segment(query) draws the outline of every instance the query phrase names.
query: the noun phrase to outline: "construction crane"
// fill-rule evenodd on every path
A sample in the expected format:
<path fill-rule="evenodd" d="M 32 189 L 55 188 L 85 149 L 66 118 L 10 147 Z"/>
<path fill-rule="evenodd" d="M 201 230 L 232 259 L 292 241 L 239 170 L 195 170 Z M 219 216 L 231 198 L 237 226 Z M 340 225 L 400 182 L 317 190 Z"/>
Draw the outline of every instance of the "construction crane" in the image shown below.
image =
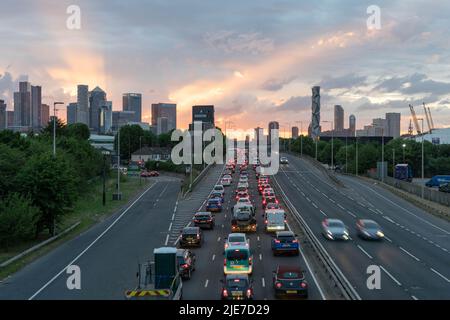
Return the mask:
<path fill-rule="evenodd" d="M 408 132 L 409 136 L 412 136 L 413 134 L 413 130 L 412 121 L 410 118 L 410 122 L 408 128 Z"/>
<path fill-rule="evenodd" d="M 427 111 L 427 106 L 426 108 L 424 101 L 423 103 L 423 107 L 425 114 L 427 123 L 429 130 L 430 134 L 432 130 L 433 129 L 431 123 L 429 115 Z"/>
<path fill-rule="evenodd" d="M 420 128 L 419 123 L 417 119 L 416 114 L 414 108 L 410 103 L 409 105 L 412 116 L 412 118 L 414 122 L 414 124 L 416 128 L 417 134 L 421 135 L 420 134 L 422 133 Z"/>
<path fill-rule="evenodd" d="M 431 121 L 431 125 L 433 130 L 435 129 L 434 122 L 432 117 L 431 112 L 429 107 L 427 107 L 429 114 L 430 119 Z"/>

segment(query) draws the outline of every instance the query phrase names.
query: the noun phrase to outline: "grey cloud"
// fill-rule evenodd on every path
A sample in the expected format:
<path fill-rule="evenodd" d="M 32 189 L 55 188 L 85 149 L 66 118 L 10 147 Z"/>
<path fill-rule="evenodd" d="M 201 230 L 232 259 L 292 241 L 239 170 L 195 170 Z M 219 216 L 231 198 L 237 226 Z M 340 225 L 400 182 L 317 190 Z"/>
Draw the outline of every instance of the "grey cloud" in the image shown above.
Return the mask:
<path fill-rule="evenodd" d="M 366 84 L 367 77 L 357 75 L 352 73 L 341 76 L 335 77 L 326 76 L 319 84 L 322 88 L 327 89 L 338 89 L 345 88 L 349 89 L 355 87 L 361 86 Z"/>
<path fill-rule="evenodd" d="M 264 90 L 271 91 L 277 91 L 281 89 L 286 85 L 290 83 L 294 80 L 296 79 L 296 75 L 291 77 L 285 78 L 273 78 L 269 79 L 262 84 L 260 88 Z"/>
<path fill-rule="evenodd" d="M 253 54 L 253 55 L 271 52 L 274 48 L 274 43 L 272 39 L 263 36 L 259 33 L 254 32 L 252 33 L 238 33 L 230 31 L 219 31 L 217 32 L 209 32 L 204 35 L 203 39 L 209 46 L 227 53 L 242 53 Z"/>
<path fill-rule="evenodd" d="M 405 94 L 418 94 L 422 93 L 429 94 L 435 96 L 439 96 L 444 95 L 450 93 L 450 83 L 448 82 L 434 81 L 436 80 L 429 79 L 427 75 L 420 73 L 413 73 L 415 74 L 399 77 L 392 77 L 382 81 L 377 85 L 375 86 L 374 90 L 378 90 L 382 92 L 391 92 L 396 91 Z"/>

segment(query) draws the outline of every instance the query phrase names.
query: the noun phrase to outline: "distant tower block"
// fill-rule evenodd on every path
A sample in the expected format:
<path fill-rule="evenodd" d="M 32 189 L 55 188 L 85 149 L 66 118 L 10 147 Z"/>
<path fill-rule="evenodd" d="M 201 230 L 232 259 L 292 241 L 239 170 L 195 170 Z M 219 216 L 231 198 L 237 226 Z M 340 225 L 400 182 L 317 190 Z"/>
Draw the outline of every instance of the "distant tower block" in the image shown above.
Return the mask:
<path fill-rule="evenodd" d="M 320 133 L 320 86 L 314 86 L 312 89 L 312 111 L 311 132 L 311 136 L 313 139 L 317 139 L 319 137 Z"/>

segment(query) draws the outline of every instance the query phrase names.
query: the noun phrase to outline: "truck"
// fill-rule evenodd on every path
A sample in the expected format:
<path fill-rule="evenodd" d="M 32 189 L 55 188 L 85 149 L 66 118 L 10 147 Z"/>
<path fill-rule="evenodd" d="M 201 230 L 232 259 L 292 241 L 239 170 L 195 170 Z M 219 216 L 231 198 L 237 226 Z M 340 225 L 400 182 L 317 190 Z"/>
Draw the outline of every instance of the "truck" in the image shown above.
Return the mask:
<path fill-rule="evenodd" d="M 450 175 L 435 175 L 437 176 L 433 176 L 429 181 L 427 181 L 425 185 L 428 187 L 438 187 L 444 184 L 449 183 L 450 183 Z"/>
<path fill-rule="evenodd" d="M 255 217 L 255 213 L 254 209 L 252 205 L 245 205 L 239 204 L 241 205 L 236 205 L 233 209 L 231 226 L 232 232 L 256 232 L 257 228 L 257 223 Z"/>
<path fill-rule="evenodd" d="M 412 171 L 412 167 L 408 164 L 397 164 L 395 167 L 394 178 L 398 180 L 404 180 L 402 181 L 412 182 L 413 175 Z"/>
<path fill-rule="evenodd" d="M 179 267 L 177 261 L 177 248 L 173 247 L 162 247 L 160 248 L 155 248 L 153 252 L 154 257 L 154 261 L 141 264 L 138 265 L 138 271 L 136 275 L 138 279 L 138 283 L 135 289 L 126 291 L 124 296 L 128 300 L 182 300 L 183 283 L 179 271 Z"/>

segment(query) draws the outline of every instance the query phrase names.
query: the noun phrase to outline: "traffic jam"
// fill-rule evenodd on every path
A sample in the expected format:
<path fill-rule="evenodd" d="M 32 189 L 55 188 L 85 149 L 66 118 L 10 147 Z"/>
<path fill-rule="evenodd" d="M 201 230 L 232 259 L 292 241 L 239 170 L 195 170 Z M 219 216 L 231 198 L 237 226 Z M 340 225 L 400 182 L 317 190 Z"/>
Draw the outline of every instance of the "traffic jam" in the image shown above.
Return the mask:
<path fill-rule="evenodd" d="M 181 276 L 185 280 L 191 279 L 196 268 L 197 255 L 203 254 L 201 248 L 210 244 L 205 241 L 205 234 L 220 226 L 215 219 L 220 215 L 226 217 L 222 226 L 225 233 L 223 240 L 223 270 L 217 270 L 218 275 L 223 273 L 223 277 L 220 281 L 220 290 L 215 298 L 226 300 L 250 300 L 255 298 L 254 271 L 259 265 L 252 246 L 255 238 L 265 240 L 270 239 L 270 250 L 273 257 L 280 257 L 281 260 L 270 260 L 271 276 L 266 285 L 263 278 L 263 286 L 271 287 L 272 296 L 265 297 L 271 299 L 275 298 L 302 299 L 308 298 L 308 283 L 305 276 L 305 272 L 298 259 L 285 263 L 283 259 L 291 259 L 300 255 L 300 246 L 296 234 L 289 228 L 286 218 L 286 213 L 277 196 L 271 184 L 271 178 L 261 174 L 259 162 L 256 158 L 253 165 L 247 161 L 239 165 L 232 159 L 226 164 L 219 180 L 213 187 L 201 211 L 195 213 L 191 224 L 182 230 L 178 244 L 178 262 Z M 227 201 L 231 201 L 229 207 L 224 206 Z M 258 254 L 260 260 L 262 254 Z"/>

